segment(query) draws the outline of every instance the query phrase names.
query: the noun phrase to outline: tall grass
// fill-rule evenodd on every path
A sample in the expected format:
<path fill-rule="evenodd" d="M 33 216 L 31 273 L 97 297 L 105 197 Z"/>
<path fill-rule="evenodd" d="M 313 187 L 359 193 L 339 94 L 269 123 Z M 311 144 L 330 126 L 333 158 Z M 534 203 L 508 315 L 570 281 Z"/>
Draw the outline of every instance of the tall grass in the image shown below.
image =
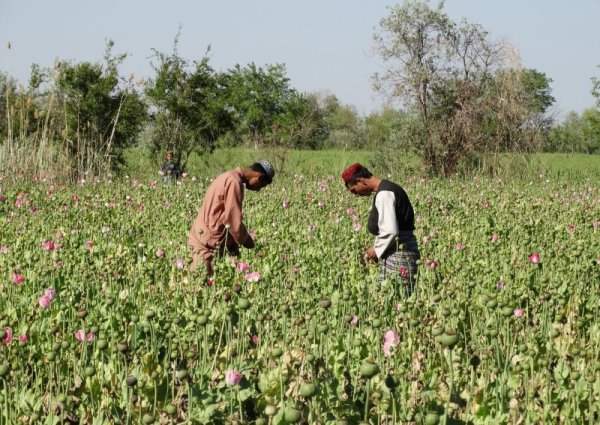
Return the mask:
<path fill-rule="evenodd" d="M 381 175 L 400 176 L 421 173 L 420 161 L 417 157 L 399 153 L 395 155 L 388 153 L 369 150 L 292 150 L 288 152 L 283 169 L 278 168 L 276 153 L 271 149 L 231 148 L 221 148 L 206 156 L 191 155 L 186 165 L 186 171 L 191 175 L 211 177 L 238 166 L 246 166 L 262 158 L 273 161 L 280 175 L 304 174 L 310 176 L 337 175 L 348 165 L 355 162 L 362 162 L 374 172 Z M 548 177 L 565 179 L 578 178 L 600 179 L 600 155 L 574 154 L 544 154 L 527 155 L 505 154 L 499 160 L 499 165 L 495 172 L 497 177 L 507 179 L 529 179 L 543 175 Z M 139 178 L 152 178 L 157 175 L 161 161 L 152 158 L 149 150 L 138 148 L 125 150 L 126 174 Z M 486 164 L 482 162 L 479 166 L 462 174 L 463 177 L 487 174 Z"/>

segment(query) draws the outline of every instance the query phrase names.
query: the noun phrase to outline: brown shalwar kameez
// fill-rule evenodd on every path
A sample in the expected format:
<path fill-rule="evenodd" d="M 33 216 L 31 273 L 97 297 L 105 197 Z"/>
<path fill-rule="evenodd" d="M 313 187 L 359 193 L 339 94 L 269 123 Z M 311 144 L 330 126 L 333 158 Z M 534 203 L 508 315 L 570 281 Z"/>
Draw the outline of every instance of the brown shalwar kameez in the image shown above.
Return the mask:
<path fill-rule="evenodd" d="M 233 170 L 223 173 L 214 180 L 207 190 L 200 210 L 189 232 L 188 244 L 192 249 L 192 260 L 191 268 L 195 269 L 202 260 L 205 264 L 210 275 L 213 271 L 212 262 L 214 253 L 223 254 L 226 248 L 230 253 L 237 254 L 240 245 L 244 245 L 249 236 L 243 223 L 242 206 L 244 195 L 244 186 L 240 167 Z"/>

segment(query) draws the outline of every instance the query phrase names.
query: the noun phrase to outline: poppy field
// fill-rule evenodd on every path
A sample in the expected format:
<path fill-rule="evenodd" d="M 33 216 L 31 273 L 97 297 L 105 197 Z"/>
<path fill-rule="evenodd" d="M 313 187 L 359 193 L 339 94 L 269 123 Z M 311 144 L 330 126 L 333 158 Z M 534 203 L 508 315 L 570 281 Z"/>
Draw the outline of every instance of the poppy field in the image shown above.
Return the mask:
<path fill-rule="evenodd" d="M 360 254 L 373 241 L 365 226 L 371 199 L 358 198 L 346 191 L 339 176 L 278 176 L 273 184 L 259 193 L 245 192 L 244 219 L 258 244 L 254 250 L 217 261 L 215 278 L 207 280 L 202 271 L 189 272 L 188 232 L 210 179 L 187 176 L 177 184 L 128 179 L 118 182 L 83 181 L 76 186 L 63 186 L 41 179 L 26 186 L 0 181 L 0 424 L 120 423 L 391 424 L 598 423 L 600 416 L 600 193 L 597 181 L 581 178 L 567 182 L 539 176 L 529 181 L 483 178 L 441 180 L 402 176 L 390 178 L 405 188 L 413 204 L 422 259 L 415 292 L 407 299 L 395 285 L 378 283 L 376 267 L 363 265 Z"/>

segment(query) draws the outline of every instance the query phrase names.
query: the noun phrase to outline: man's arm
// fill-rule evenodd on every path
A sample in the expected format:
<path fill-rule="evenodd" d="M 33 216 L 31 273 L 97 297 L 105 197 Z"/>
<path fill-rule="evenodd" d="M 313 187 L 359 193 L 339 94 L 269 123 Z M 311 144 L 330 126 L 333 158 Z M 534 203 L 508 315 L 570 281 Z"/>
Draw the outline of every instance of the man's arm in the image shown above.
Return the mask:
<path fill-rule="evenodd" d="M 225 194 L 224 223 L 229 225 L 229 232 L 237 244 L 250 248 L 254 248 L 254 242 L 248 233 L 243 222 L 242 208 L 243 196 L 243 189 L 240 183 L 234 180 L 226 182 Z"/>

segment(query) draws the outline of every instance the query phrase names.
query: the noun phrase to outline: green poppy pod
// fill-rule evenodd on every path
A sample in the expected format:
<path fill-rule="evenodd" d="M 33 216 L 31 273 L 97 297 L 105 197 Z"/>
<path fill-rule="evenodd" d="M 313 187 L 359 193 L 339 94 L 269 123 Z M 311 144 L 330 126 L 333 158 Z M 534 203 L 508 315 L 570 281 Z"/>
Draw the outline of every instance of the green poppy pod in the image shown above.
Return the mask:
<path fill-rule="evenodd" d="M 381 319 L 377 318 L 375 318 L 374 320 L 373 318 L 372 324 L 371 322 L 373 328 L 380 328 L 382 326 L 382 322 Z"/>
<path fill-rule="evenodd" d="M 142 418 L 142 422 L 147 425 L 150 424 L 154 423 L 154 418 L 151 414 L 147 413 L 145 414 L 144 414 Z"/>
<path fill-rule="evenodd" d="M 241 310 L 246 310 L 250 307 L 250 303 L 248 299 L 244 298 L 240 298 L 238 301 L 238 308 Z"/>
<path fill-rule="evenodd" d="M 321 307 L 324 309 L 328 309 L 331 305 L 332 304 L 331 300 L 326 298 L 321 301 Z"/>
<path fill-rule="evenodd" d="M 303 397 L 307 398 L 311 398 L 312 397 L 316 394 L 317 390 L 317 385 L 313 383 L 303 383 L 300 387 L 300 393 Z"/>
<path fill-rule="evenodd" d="M 359 371 L 361 376 L 368 378 L 371 378 L 378 374 L 380 370 L 379 366 L 371 360 L 367 360 L 361 364 L 360 369 Z"/>
<path fill-rule="evenodd" d="M 137 377 L 131 375 L 127 377 L 125 381 L 127 386 L 131 387 L 135 387 L 137 385 L 138 381 Z"/>
<path fill-rule="evenodd" d="M 10 371 L 10 365 L 8 364 L 1 364 L 0 367 L 0 377 L 4 377 L 7 376 Z"/>
<path fill-rule="evenodd" d="M 172 416 L 176 414 L 177 410 L 176 406 L 172 405 L 173 404 L 168 404 L 165 408 L 165 413 L 166 413 L 170 416 Z"/>
<path fill-rule="evenodd" d="M 425 417 L 425 424 L 428 425 L 437 425 L 439 422 L 439 416 L 438 414 L 434 412 L 429 412 Z"/>
<path fill-rule="evenodd" d="M 175 375 L 177 379 L 182 380 L 188 377 L 188 371 L 185 369 L 180 369 L 182 370 L 178 370 Z"/>
<path fill-rule="evenodd" d="M 90 377 L 91 377 L 96 374 L 96 370 L 94 367 L 88 366 L 90 367 L 86 367 L 84 371 L 85 376 Z"/>
<path fill-rule="evenodd" d="M 436 337 L 440 335 L 444 332 L 444 328 L 442 326 L 436 325 L 432 328 L 432 334 L 435 338 Z"/>
<path fill-rule="evenodd" d="M 155 311 L 153 309 L 149 309 L 145 311 L 145 317 L 148 319 L 150 319 L 154 317 L 155 315 Z"/>
<path fill-rule="evenodd" d="M 283 353 L 283 351 L 280 347 L 276 347 L 272 349 L 271 354 L 272 357 L 277 358 L 281 357 Z"/>
<path fill-rule="evenodd" d="M 514 310 L 510 307 L 504 307 L 501 312 L 501 314 L 505 317 L 510 317 L 514 315 Z"/>
<path fill-rule="evenodd" d="M 454 331 L 448 330 L 446 330 L 443 334 L 436 336 L 436 340 L 445 347 L 451 349 L 455 346 L 459 339 L 459 337 Z"/>
<path fill-rule="evenodd" d="M 301 412 L 297 409 L 293 407 L 289 407 L 285 409 L 284 414 L 284 418 L 286 422 L 291 423 L 296 423 L 300 422 L 301 416 Z"/>
<path fill-rule="evenodd" d="M 255 425 L 267 425 L 268 423 L 268 421 L 264 418 L 257 418 L 255 422 Z"/>
<path fill-rule="evenodd" d="M 86 317 L 88 314 L 86 310 L 80 310 L 76 312 L 76 315 L 77 317 L 82 319 Z"/>
<path fill-rule="evenodd" d="M 396 375 L 394 375 L 388 374 L 385 379 L 385 384 L 388 388 L 392 390 L 398 387 L 400 383 L 400 378 Z"/>
<path fill-rule="evenodd" d="M 277 406 L 273 405 L 267 405 L 265 408 L 265 414 L 268 416 L 274 416 L 277 414 L 278 410 Z"/>

